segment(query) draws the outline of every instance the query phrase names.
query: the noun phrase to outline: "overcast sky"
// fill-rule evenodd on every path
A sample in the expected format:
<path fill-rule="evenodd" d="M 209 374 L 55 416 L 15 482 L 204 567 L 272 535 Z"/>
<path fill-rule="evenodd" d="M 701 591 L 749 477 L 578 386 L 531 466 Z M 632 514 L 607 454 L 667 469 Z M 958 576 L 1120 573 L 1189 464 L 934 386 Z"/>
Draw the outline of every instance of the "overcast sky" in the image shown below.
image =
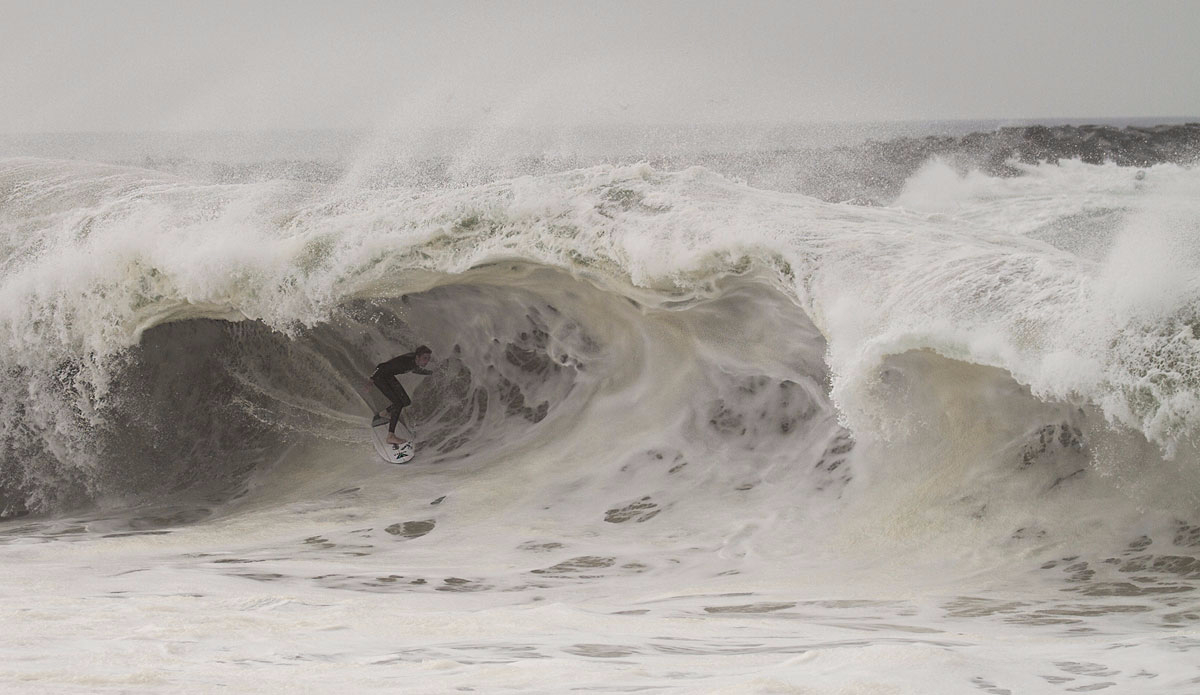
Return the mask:
<path fill-rule="evenodd" d="M 191 130 L 301 128 L 385 128 L 490 122 L 501 126 L 648 123 L 773 122 L 859 120 L 1200 116 L 1200 0 L 816 2 L 625 2 L 560 0 L 553 2 L 156 0 L 0 0 L 0 132 Z"/>

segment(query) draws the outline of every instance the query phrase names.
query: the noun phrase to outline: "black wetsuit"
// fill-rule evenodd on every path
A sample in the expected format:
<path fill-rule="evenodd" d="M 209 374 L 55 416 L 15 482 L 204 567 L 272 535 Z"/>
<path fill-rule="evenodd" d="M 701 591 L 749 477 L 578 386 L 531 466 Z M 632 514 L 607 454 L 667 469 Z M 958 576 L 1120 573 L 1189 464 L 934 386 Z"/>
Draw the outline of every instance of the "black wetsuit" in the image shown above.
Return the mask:
<path fill-rule="evenodd" d="M 411 400 L 403 387 L 396 378 L 397 374 L 410 372 L 423 375 L 432 375 L 431 371 L 418 367 L 416 363 L 416 352 L 401 355 L 378 365 L 369 380 L 393 403 L 387 409 L 391 416 L 389 424 L 389 433 L 394 433 L 400 416 L 401 410 L 411 404 Z"/>

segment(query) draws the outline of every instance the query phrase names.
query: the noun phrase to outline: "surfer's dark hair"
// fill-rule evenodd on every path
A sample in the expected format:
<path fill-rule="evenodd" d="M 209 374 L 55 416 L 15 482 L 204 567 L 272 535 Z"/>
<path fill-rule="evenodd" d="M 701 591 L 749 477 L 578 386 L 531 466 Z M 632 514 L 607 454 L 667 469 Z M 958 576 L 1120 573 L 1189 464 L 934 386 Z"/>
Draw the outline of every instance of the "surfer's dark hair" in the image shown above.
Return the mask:
<path fill-rule="evenodd" d="M 428 347 L 424 345 L 420 345 L 414 350 L 414 354 L 417 356 L 424 354 L 431 354 L 432 350 Z"/>

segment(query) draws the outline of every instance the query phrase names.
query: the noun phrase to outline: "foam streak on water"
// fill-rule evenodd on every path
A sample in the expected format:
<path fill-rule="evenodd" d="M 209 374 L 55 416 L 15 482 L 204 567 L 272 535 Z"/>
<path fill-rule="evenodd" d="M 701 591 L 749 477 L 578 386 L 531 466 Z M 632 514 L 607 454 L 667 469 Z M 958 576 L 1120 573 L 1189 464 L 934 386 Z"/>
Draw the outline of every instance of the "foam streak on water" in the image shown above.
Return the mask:
<path fill-rule="evenodd" d="M 931 159 L 888 207 L 855 206 L 751 187 L 701 167 L 601 166 L 458 187 L 405 188 L 273 181 L 231 183 L 108 164 L 12 157 L 0 161 L 0 498 L 10 519 L 0 523 L 0 609 L 6 625 L 0 679 L 8 692 L 257 691 L 474 692 L 1088 692 L 1191 693 L 1199 684 L 1200 558 L 1200 275 L 1200 176 L 1191 168 L 1012 164 L 1022 175 L 1000 179 Z M 415 463 L 395 468 L 378 462 L 366 426 L 378 399 L 364 383 L 374 364 L 423 343 L 434 348 L 433 377 L 405 376 L 420 448 Z"/>

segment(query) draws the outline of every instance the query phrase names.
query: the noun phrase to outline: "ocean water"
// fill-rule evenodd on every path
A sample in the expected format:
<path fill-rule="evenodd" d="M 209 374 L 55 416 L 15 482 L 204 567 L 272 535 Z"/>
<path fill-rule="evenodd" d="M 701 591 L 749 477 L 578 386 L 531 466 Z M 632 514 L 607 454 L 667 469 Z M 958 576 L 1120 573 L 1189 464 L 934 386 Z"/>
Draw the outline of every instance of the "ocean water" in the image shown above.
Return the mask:
<path fill-rule="evenodd" d="M 437 151 L 405 142 L 280 133 L 254 141 L 101 135 L 43 142 L 7 140 L 0 163 L 0 614 L 0 681 L 5 692 L 808 693 L 1197 693 L 1200 682 L 1200 172 L 1194 166 L 1010 162 L 1017 175 L 998 177 L 934 156 L 901 178 L 884 204 L 860 205 L 808 195 L 787 153 L 759 138 L 688 164 L 702 144 L 617 147 L 602 138 L 583 154 L 516 147 L 487 132 Z M 412 464 L 390 467 L 376 457 L 367 427 L 378 398 L 364 381 L 374 365 L 421 343 L 434 348 L 433 376 L 406 375 L 419 450 Z"/>

